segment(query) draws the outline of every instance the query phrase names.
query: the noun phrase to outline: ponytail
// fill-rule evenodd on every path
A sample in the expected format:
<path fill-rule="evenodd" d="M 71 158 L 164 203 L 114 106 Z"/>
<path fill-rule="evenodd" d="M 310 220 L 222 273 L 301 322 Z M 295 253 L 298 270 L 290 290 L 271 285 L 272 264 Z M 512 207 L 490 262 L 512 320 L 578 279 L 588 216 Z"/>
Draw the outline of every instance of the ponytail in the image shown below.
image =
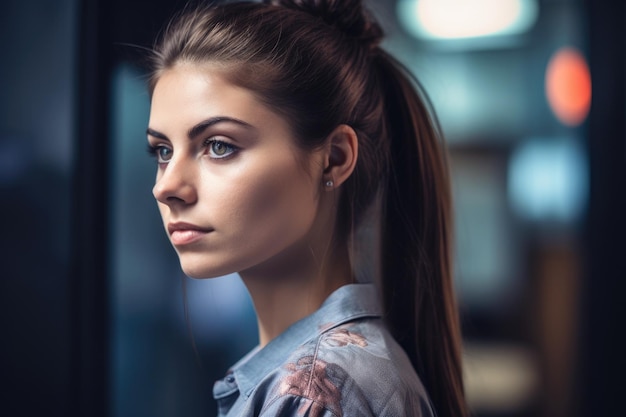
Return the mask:
<path fill-rule="evenodd" d="M 388 328 L 406 352 L 424 384 L 439 417 L 462 417 L 468 414 L 464 398 L 461 363 L 461 343 L 460 328 L 453 288 L 450 248 L 451 220 L 451 200 L 446 155 L 439 141 L 439 132 L 422 98 L 415 89 L 420 85 L 399 62 L 381 50 L 376 58 L 380 85 L 383 92 L 387 127 L 390 143 L 390 159 L 386 185 L 383 189 L 381 258 L 382 296 Z"/>

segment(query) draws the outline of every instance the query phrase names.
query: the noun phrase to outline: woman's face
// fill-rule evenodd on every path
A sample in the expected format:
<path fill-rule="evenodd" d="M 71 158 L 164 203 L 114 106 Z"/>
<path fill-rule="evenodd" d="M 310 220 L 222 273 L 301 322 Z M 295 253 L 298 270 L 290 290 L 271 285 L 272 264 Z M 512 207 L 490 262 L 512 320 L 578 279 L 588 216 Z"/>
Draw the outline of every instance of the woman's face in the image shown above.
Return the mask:
<path fill-rule="evenodd" d="M 250 91 L 228 83 L 218 70 L 193 64 L 179 64 L 161 75 L 153 93 L 148 133 L 149 144 L 156 157 L 158 166 L 153 193 L 157 201 L 166 231 L 179 256 L 183 272 L 192 277 L 213 277 L 246 270 L 272 258 L 284 251 L 307 235 L 316 217 L 320 192 L 322 158 L 315 152 L 304 156 L 296 147 L 287 122 L 258 101 Z"/>

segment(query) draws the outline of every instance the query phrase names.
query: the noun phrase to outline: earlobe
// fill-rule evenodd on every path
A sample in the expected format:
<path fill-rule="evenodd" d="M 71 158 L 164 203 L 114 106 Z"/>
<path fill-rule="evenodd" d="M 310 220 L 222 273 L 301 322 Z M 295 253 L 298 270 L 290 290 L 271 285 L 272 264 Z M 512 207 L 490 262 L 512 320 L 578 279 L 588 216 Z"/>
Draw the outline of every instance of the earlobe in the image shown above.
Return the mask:
<path fill-rule="evenodd" d="M 328 138 L 329 148 L 323 176 L 325 185 L 327 189 L 336 188 L 349 178 L 355 168 L 358 155 L 358 138 L 354 129 L 348 125 L 343 124 L 336 127 L 331 133 Z"/>

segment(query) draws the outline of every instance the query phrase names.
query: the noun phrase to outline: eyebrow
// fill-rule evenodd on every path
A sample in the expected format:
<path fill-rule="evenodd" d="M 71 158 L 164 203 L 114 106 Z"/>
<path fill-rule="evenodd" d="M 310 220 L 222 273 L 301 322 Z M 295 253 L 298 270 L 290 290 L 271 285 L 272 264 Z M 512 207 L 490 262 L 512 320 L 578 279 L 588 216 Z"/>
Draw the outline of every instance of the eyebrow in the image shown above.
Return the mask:
<path fill-rule="evenodd" d="M 188 130 L 187 135 L 191 141 L 202 133 L 208 128 L 217 124 L 222 123 L 232 123 L 243 127 L 247 129 L 254 129 L 253 126 L 241 120 L 234 118 L 222 116 L 217 116 L 205 120 L 195 125 L 190 129 Z M 166 135 L 151 128 L 147 128 L 146 132 L 147 134 L 156 138 L 165 140 L 169 140 Z"/>

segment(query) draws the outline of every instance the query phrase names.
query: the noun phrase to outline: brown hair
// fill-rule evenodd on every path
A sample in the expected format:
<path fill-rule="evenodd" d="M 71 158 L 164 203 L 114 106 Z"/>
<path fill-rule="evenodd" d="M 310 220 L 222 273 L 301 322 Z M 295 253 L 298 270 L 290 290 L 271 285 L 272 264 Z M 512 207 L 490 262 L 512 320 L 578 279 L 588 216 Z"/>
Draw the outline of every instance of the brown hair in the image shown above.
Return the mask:
<path fill-rule="evenodd" d="M 417 82 L 404 67 L 379 46 L 383 33 L 380 27 L 363 8 L 361 0 L 284 0 L 261 3 L 234 3 L 185 11 L 168 26 L 155 50 L 150 87 L 152 91 L 162 72 L 181 62 L 219 65 L 232 83 L 249 89 L 265 104 L 290 121 L 300 148 L 310 150 L 322 145 L 332 130 L 340 124 L 350 125 L 358 134 L 359 156 L 354 173 L 342 186 L 337 234 L 343 239 L 349 237 L 377 195 L 382 197 L 381 287 L 386 321 L 391 332 L 407 353 L 426 388 L 439 417 L 467 416 L 462 379 L 460 351 L 461 339 L 452 279 L 450 247 L 451 240 L 450 195 L 446 156 L 436 127 Z"/>

